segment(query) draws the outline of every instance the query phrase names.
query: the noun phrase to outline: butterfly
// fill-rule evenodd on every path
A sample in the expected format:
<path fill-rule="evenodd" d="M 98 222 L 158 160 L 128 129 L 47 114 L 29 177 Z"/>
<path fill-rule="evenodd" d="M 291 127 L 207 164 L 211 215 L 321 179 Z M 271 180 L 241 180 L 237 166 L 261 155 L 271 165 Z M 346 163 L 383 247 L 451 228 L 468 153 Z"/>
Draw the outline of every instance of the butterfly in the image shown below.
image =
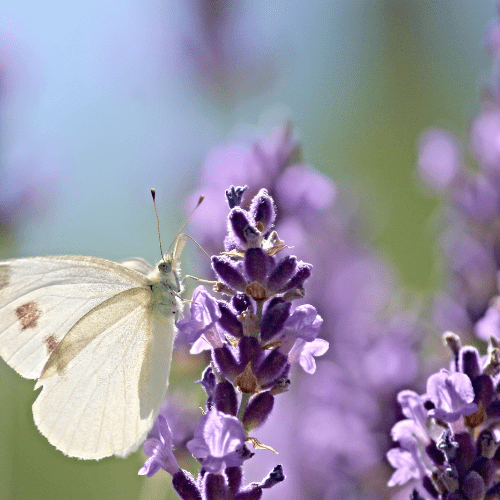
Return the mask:
<path fill-rule="evenodd" d="M 185 241 L 178 235 L 173 253 L 164 255 L 155 268 L 142 258 L 128 259 L 119 263 L 96 257 L 70 255 L 22 258 L 0 261 L 0 356 L 24 378 L 37 379 L 35 389 L 42 388 L 33 405 L 34 421 L 41 433 L 58 449 L 67 455 L 84 459 L 98 459 L 112 455 L 125 457 L 137 449 L 145 439 L 157 416 L 167 389 L 175 332 L 175 321 L 182 311 L 179 258 Z"/>

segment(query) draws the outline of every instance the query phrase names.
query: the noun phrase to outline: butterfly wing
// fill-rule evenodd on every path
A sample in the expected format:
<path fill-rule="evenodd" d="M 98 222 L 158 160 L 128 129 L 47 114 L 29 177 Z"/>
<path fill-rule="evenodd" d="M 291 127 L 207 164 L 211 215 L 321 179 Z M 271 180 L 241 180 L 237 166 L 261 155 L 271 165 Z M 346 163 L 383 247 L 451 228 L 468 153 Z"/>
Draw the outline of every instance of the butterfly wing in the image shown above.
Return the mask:
<path fill-rule="evenodd" d="M 125 456 L 136 449 L 143 442 L 157 415 L 166 390 L 173 342 L 173 318 L 163 316 L 152 309 L 153 297 L 150 287 L 127 290 L 108 300 L 88 313 L 70 331 L 54 352 L 46 366 L 37 385 L 44 387 L 33 406 L 33 412 L 36 425 L 52 444 L 68 455 L 88 459 L 97 459 L 114 454 Z"/>
<path fill-rule="evenodd" d="M 133 257 L 135 258 L 130 258 L 120 261 L 120 265 L 124 266 L 128 268 L 136 271 L 147 276 L 152 273 L 156 268 L 144 259 L 140 257 Z"/>
<path fill-rule="evenodd" d="M 0 262 L 0 356 L 23 377 L 33 379 L 38 378 L 50 357 L 69 330 L 79 319 L 100 304 L 117 294 L 133 287 L 147 286 L 149 282 L 146 276 L 108 260 L 82 256 L 47 256 L 7 260 Z"/>

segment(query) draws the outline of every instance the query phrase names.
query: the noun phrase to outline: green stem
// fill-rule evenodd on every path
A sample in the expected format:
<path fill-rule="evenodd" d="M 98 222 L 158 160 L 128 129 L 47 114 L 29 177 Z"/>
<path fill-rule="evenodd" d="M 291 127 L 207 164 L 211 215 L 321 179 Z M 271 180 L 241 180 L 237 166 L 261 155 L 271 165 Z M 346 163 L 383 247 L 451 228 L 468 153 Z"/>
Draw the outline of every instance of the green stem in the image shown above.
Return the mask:
<path fill-rule="evenodd" d="M 242 396 L 239 409 L 237 418 L 241 421 L 243 420 L 243 416 L 247 406 L 250 398 L 253 395 L 250 393 L 242 393 Z"/>

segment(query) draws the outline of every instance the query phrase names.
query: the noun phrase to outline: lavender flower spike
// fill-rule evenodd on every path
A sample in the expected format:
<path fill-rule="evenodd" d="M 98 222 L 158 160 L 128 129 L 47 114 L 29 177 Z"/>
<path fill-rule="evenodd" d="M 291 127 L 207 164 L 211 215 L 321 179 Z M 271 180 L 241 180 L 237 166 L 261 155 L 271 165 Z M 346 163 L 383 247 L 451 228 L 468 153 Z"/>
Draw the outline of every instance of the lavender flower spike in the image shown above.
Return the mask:
<path fill-rule="evenodd" d="M 260 190 L 247 211 L 239 205 L 245 189 L 232 187 L 226 192 L 230 209 L 224 254 L 212 256 L 212 268 L 218 278 L 213 290 L 225 295 L 225 299 L 214 299 L 202 285 L 195 289 L 190 308 L 190 317 L 178 322 L 179 331 L 187 335 L 187 341 L 193 343 L 191 354 L 210 348 L 212 360 L 199 381 L 207 395 L 206 410 L 186 447 L 202 465 L 196 481 L 187 471 L 179 469 L 171 452 L 171 443 L 166 436 L 168 427 L 162 415 L 154 425 L 163 430 L 149 440 L 144 450 L 151 457 L 140 472 L 151 476 L 162 467 L 170 472 L 174 489 L 182 500 L 259 500 L 265 491 L 284 481 L 282 466 L 276 466 L 264 481 L 242 485 L 242 463 L 255 455 L 245 444 L 248 440 L 256 449 L 271 448 L 252 434 L 265 423 L 273 412 L 275 399 L 286 392 L 290 384 L 290 364 L 298 361 L 308 373 L 314 373 L 316 366 L 313 356 L 325 353 L 329 343 L 317 338 L 323 320 L 312 305 L 301 305 L 293 309 L 292 302 L 303 297 L 305 281 L 310 277 L 312 266 L 293 257 L 276 258 L 277 254 L 288 247 L 273 229 L 276 214 L 273 200 L 264 189 Z"/>
<path fill-rule="evenodd" d="M 474 346 L 461 346 L 460 340 L 447 332 L 445 338 L 448 342 L 454 358 L 453 364 L 457 372 L 442 370 L 428 378 L 427 394 L 420 396 L 409 390 L 399 392 L 398 398 L 407 419 L 396 423 L 391 432 L 393 439 L 399 443 L 400 448 L 388 451 L 387 459 L 397 469 L 388 484 L 392 486 L 414 479 L 421 479 L 421 485 L 431 498 L 442 500 L 494 500 L 499 498 L 500 486 L 498 475 L 500 464 L 498 448 L 498 399 L 499 387 L 494 385 L 493 377 L 489 373 L 497 373 L 493 360 L 482 359 Z M 412 499 L 421 497 L 413 495 Z"/>

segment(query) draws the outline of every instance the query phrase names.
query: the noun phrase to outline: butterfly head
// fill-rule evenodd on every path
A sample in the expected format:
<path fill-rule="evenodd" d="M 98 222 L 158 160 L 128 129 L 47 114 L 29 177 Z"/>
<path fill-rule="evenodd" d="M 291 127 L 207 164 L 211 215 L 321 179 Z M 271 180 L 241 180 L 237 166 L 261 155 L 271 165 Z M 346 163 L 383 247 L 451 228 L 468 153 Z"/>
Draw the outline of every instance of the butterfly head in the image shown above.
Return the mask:
<path fill-rule="evenodd" d="M 163 258 L 158 264 L 158 269 L 161 275 L 162 274 L 168 274 L 172 271 L 173 267 L 173 261 L 172 257 L 168 254 L 165 254 Z"/>
<path fill-rule="evenodd" d="M 157 266 L 157 270 L 158 282 L 176 292 L 180 292 L 182 289 L 179 279 L 180 271 L 180 263 L 178 259 L 177 260 L 170 254 L 164 254 L 163 258 L 158 262 Z"/>

